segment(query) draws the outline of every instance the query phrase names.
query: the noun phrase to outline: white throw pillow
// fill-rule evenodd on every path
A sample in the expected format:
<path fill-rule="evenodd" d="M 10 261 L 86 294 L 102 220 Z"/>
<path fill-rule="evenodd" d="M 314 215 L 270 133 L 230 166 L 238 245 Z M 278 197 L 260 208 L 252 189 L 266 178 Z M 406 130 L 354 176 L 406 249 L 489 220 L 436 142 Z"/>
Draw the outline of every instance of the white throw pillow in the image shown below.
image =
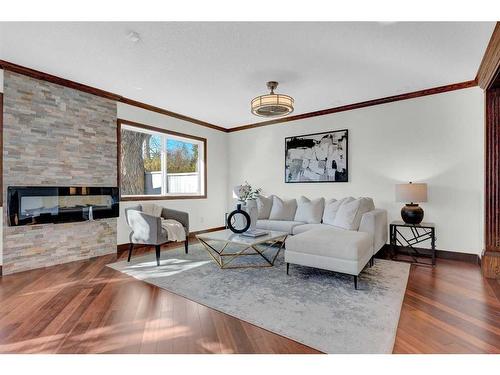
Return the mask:
<path fill-rule="evenodd" d="M 359 199 L 345 201 L 340 207 L 335 217 L 333 225 L 342 228 L 349 230 L 358 230 L 361 220 L 363 214 L 374 209 L 373 201 L 369 198 L 357 198 Z"/>
<path fill-rule="evenodd" d="M 334 221 L 337 213 L 341 205 L 345 202 L 354 200 L 355 199 L 351 197 L 347 197 L 340 200 L 331 199 L 327 201 L 326 201 L 323 215 L 322 220 L 324 224 L 333 225 L 334 225 Z"/>
<path fill-rule="evenodd" d="M 342 203 L 336 214 L 333 225 L 345 229 L 350 230 L 354 230 L 354 225 L 356 215 L 360 205 L 360 200 L 352 200 L 350 201 L 346 201 Z"/>
<path fill-rule="evenodd" d="M 268 197 L 267 197 L 260 195 L 257 198 L 258 215 L 258 219 L 269 219 L 270 212 L 271 212 L 273 197 L 272 195 Z"/>
<path fill-rule="evenodd" d="M 297 203 L 295 199 L 285 201 L 276 196 L 273 196 L 273 201 L 271 211 L 269 217 L 270 220 L 275 220 L 294 221 L 295 214 L 297 207 Z"/>
<path fill-rule="evenodd" d="M 305 222 L 309 224 L 319 224 L 321 221 L 324 208 L 324 198 L 319 198 L 314 200 L 310 200 L 302 195 L 297 202 L 297 209 L 295 215 L 295 221 Z"/>
<path fill-rule="evenodd" d="M 372 199 L 368 197 L 362 197 L 358 198 L 360 201 L 360 205 L 354 221 L 354 224 L 355 230 L 359 230 L 359 227 L 361 222 L 362 216 L 366 213 L 375 209 L 374 203 Z"/>

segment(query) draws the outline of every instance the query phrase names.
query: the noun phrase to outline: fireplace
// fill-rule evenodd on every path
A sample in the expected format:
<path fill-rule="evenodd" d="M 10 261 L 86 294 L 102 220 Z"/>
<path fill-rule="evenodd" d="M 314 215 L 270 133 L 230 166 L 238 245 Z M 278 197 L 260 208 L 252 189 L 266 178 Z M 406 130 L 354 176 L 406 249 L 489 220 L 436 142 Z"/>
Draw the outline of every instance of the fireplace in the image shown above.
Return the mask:
<path fill-rule="evenodd" d="M 7 213 L 9 226 L 31 225 L 51 223 L 64 223 L 116 217 L 119 217 L 119 191 L 117 187 L 62 187 L 18 186 L 9 186 L 7 193 Z"/>

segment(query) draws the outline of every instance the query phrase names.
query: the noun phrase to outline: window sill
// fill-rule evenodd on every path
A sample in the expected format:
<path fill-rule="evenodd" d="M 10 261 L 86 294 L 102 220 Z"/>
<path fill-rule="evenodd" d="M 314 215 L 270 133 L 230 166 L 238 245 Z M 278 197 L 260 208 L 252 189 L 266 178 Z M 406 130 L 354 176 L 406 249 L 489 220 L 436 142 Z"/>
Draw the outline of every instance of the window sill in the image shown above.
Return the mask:
<path fill-rule="evenodd" d="M 124 202 L 127 201 L 139 201 L 162 200 L 174 200 L 197 199 L 206 199 L 207 195 L 205 194 L 203 195 L 183 195 L 161 196 L 150 196 L 152 195 L 144 196 L 132 196 L 120 197 L 120 201 Z"/>

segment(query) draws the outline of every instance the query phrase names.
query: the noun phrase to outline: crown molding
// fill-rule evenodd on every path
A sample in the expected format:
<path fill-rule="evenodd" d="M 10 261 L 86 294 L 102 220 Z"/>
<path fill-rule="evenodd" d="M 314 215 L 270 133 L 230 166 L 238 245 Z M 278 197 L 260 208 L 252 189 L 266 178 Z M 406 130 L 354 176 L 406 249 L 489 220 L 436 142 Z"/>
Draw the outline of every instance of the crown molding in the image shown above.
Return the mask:
<path fill-rule="evenodd" d="M 497 22 L 487 47 L 479 68 L 476 78 L 480 87 L 485 90 L 491 87 L 495 82 L 498 77 L 498 73 L 500 68 L 500 22 Z"/>
<path fill-rule="evenodd" d="M 441 86 L 387 97 L 370 100 L 316 111 L 291 116 L 272 120 L 244 125 L 228 129 L 228 132 L 233 132 L 245 130 L 293 121 L 347 111 L 398 101 L 416 98 L 436 94 L 478 86 L 476 79 L 468 81 Z"/>
<path fill-rule="evenodd" d="M 157 107 L 141 102 L 90 86 L 86 85 L 60 77 L 26 67 L 6 61 L 0 59 L 0 68 L 12 72 L 63 86 L 119 102 L 151 111 L 186 121 L 218 131 L 227 132 L 227 129 L 216 125 L 187 116 L 158 107 Z"/>
<path fill-rule="evenodd" d="M 9 71 L 74 89 L 147 110 L 186 121 L 208 128 L 226 133 L 228 133 L 299 120 L 314 117 L 320 116 L 388 103 L 431 95 L 478 86 L 478 79 L 401 94 L 346 105 L 300 114 L 287 117 L 243 125 L 232 128 L 226 128 L 161 108 L 116 94 L 43 72 L 12 63 L 4 60 L 0 60 L 0 68 Z M 497 22 L 496 32 L 499 27 Z"/>

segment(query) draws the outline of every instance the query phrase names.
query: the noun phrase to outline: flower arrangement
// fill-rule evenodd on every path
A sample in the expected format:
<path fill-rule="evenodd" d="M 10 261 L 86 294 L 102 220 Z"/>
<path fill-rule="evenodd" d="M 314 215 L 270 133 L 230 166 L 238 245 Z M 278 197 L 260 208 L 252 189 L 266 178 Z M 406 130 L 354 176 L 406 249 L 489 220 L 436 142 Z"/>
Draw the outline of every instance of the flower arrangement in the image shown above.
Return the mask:
<path fill-rule="evenodd" d="M 250 199 L 256 199 L 261 192 L 262 192 L 262 188 L 253 189 L 251 185 L 246 181 L 245 180 L 245 184 L 237 186 L 234 188 L 233 192 L 235 196 L 239 201 L 244 202 L 245 202 Z"/>

